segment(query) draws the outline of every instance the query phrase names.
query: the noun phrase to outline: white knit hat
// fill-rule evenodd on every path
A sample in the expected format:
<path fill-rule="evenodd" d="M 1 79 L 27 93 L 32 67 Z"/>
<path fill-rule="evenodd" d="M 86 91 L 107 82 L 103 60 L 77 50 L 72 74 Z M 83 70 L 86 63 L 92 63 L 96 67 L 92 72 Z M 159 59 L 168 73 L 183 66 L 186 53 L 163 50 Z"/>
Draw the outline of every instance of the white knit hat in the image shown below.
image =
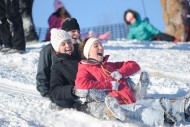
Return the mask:
<path fill-rule="evenodd" d="M 97 38 L 89 38 L 86 43 L 84 47 L 83 52 L 84 56 L 88 59 L 88 55 L 91 47 L 92 45 L 95 41 L 99 41 L 99 39 Z"/>
<path fill-rule="evenodd" d="M 66 33 L 66 31 L 55 28 L 52 28 L 51 31 L 51 43 L 55 51 L 58 52 L 59 51 L 59 47 L 62 42 L 66 40 L 68 40 L 72 41 L 72 39 L 70 35 L 69 35 L 67 31 Z"/>

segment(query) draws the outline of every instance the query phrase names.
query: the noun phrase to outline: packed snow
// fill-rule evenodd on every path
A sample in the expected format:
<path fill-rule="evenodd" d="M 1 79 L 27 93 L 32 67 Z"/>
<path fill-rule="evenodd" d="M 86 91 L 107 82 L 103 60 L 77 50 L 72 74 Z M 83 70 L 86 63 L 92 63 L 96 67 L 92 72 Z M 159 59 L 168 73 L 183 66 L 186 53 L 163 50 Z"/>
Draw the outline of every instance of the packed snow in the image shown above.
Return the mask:
<path fill-rule="evenodd" d="M 26 53 L 22 54 L 13 54 L 5 55 L 0 53 L 0 101 L 0 126 L 3 127 L 125 127 L 144 126 L 142 123 L 134 121 L 129 121 L 125 123 L 114 120 L 101 120 L 93 117 L 87 114 L 70 109 L 65 109 L 61 110 L 49 108 L 50 102 L 47 98 L 42 98 L 36 88 L 36 83 L 35 78 L 37 70 L 37 66 L 39 57 L 39 52 L 48 42 L 35 42 L 33 43 L 27 43 Z M 163 96 L 168 97 L 179 97 L 184 95 L 190 91 L 190 43 L 172 43 L 156 41 L 152 42 L 143 42 L 133 41 L 119 40 L 117 41 L 112 41 L 104 42 L 103 44 L 105 48 L 105 53 L 110 55 L 109 61 L 124 61 L 133 60 L 138 62 L 143 70 L 149 72 L 151 83 L 148 89 L 148 96 L 155 97 L 159 97 Z M 179 127 L 190 126 L 190 123 L 181 123 Z M 139 75 L 132 77 L 135 82 L 138 82 Z"/>

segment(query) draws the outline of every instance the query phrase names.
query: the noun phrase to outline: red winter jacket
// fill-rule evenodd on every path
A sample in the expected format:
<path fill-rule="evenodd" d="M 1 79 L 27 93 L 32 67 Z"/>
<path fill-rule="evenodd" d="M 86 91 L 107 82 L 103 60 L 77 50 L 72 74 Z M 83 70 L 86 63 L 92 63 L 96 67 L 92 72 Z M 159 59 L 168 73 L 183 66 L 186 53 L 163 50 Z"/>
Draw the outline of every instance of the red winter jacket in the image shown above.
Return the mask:
<path fill-rule="evenodd" d="M 78 69 L 78 71 L 75 82 L 76 88 L 79 93 L 84 93 L 89 89 L 97 89 L 110 92 L 109 93 L 109 95 L 113 96 L 118 100 L 120 104 L 126 104 L 126 100 L 128 104 L 134 103 L 135 101 L 135 96 L 133 92 L 128 86 L 124 78 L 132 75 L 140 70 L 140 66 L 135 62 L 134 61 L 120 62 L 107 62 L 109 56 L 106 56 L 102 64 L 87 63 L 89 62 L 82 60 L 84 61 L 79 62 Z M 116 70 L 120 72 L 122 75 L 122 80 L 121 78 L 119 82 L 120 84 L 118 90 L 119 91 L 116 91 L 112 90 L 112 86 L 111 81 L 113 81 L 115 80 L 103 71 L 102 67 L 106 70 L 110 72 L 116 71 Z"/>

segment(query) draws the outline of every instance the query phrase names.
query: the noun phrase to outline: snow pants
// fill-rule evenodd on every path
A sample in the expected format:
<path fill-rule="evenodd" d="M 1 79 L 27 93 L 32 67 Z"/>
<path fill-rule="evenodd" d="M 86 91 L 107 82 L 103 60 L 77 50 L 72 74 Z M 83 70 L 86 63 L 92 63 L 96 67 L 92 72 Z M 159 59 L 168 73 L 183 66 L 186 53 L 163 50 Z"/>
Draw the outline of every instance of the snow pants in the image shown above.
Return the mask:
<path fill-rule="evenodd" d="M 155 40 L 165 41 L 172 42 L 175 40 L 175 37 L 165 33 L 161 33 L 157 34 L 151 38 L 152 41 Z"/>
<path fill-rule="evenodd" d="M 162 101 L 161 100 L 161 99 L 144 99 L 140 100 L 133 104 L 123 105 L 120 106 L 125 110 L 127 118 L 141 122 L 148 126 L 154 127 L 159 126 L 163 126 L 165 121 L 165 116 L 164 118 L 165 113 L 170 112 L 172 116 L 172 117 L 176 118 L 176 122 L 181 122 L 179 121 L 184 120 L 184 113 L 185 99 L 176 101 L 177 102 L 171 102 L 167 99 L 166 98 L 162 98 Z M 103 102 L 95 102 L 95 101 L 87 104 L 87 109 L 89 113 L 90 114 L 95 117 L 102 119 L 109 119 L 109 118 L 106 113 L 107 108 L 105 103 Z M 163 107 L 160 102 L 161 102 L 163 103 L 164 107 L 163 109 Z"/>
<path fill-rule="evenodd" d="M 133 104 L 126 105 L 122 105 L 121 104 L 122 108 L 126 109 L 126 114 L 130 119 L 134 119 L 144 123 L 145 124 L 149 126 L 163 126 L 165 121 L 165 119 L 164 115 L 166 115 L 166 113 L 170 112 L 171 117 L 176 119 L 175 123 L 176 122 L 181 122 L 179 121 L 184 120 L 185 99 L 181 100 L 177 100 L 176 102 L 171 102 L 167 99 L 166 98 L 162 98 L 160 99 L 144 99 L 140 100 Z M 161 103 L 162 101 L 162 105 Z"/>

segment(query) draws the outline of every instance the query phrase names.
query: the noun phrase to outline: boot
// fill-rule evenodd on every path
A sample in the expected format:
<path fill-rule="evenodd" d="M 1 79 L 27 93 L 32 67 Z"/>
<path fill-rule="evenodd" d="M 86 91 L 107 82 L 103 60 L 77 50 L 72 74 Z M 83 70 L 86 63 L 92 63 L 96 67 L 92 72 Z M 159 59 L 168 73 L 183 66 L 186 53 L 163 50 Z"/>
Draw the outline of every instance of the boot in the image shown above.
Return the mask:
<path fill-rule="evenodd" d="M 162 108 L 164 111 L 164 119 L 166 123 L 171 124 L 175 124 L 173 123 L 177 122 L 177 120 L 172 114 L 172 105 L 169 99 L 167 99 L 163 97 L 161 98 L 160 98 L 159 102 L 160 100 L 160 104 Z"/>
<path fill-rule="evenodd" d="M 10 50 L 12 49 L 9 47 L 5 47 L 1 49 L 0 52 L 4 52 L 4 53 L 9 51 Z"/>
<path fill-rule="evenodd" d="M 149 76 L 147 72 L 142 72 L 140 76 L 139 82 L 136 87 L 135 89 L 136 93 L 136 99 L 139 100 L 145 98 L 147 94 L 147 88 L 150 83 L 150 81 Z"/>
<path fill-rule="evenodd" d="M 105 99 L 105 103 L 108 109 L 110 110 L 111 114 L 112 115 L 116 118 L 122 121 L 125 121 L 126 120 L 126 116 L 125 111 L 120 105 L 116 99 L 116 98 L 113 97 L 108 95 Z"/>
<path fill-rule="evenodd" d="M 12 49 L 4 53 L 7 54 L 11 54 L 16 53 L 23 54 L 25 51 L 24 50 Z"/>
<path fill-rule="evenodd" d="M 170 125 L 174 125 L 175 121 L 172 119 L 170 119 L 172 118 L 165 113 L 164 114 L 164 122 Z"/>
<path fill-rule="evenodd" d="M 190 93 L 188 93 L 184 96 L 176 98 L 175 102 L 172 103 L 172 104 L 175 109 L 174 111 L 173 109 L 173 113 L 175 110 L 178 111 L 183 120 L 188 120 L 190 117 Z"/>
<path fill-rule="evenodd" d="M 130 87 L 133 92 L 136 92 L 136 87 L 137 85 L 132 81 L 130 77 L 125 78 L 126 81 L 128 86 Z"/>
<path fill-rule="evenodd" d="M 186 97 L 185 104 L 184 108 L 186 109 L 184 109 L 185 119 L 188 119 L 190 116 L 190 97 L 188 97 L 187 99 Z"/>

